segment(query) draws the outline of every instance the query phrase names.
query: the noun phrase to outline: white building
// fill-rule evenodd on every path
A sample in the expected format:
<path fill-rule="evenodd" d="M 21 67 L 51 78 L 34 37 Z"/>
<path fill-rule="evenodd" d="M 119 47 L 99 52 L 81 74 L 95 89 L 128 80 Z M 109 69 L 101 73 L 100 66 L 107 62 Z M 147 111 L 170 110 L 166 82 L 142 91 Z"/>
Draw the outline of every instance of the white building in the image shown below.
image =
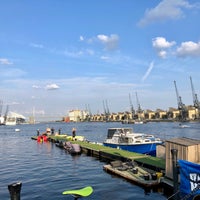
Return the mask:
<path fill-rule="evenodd" d="M 87 118 L 88 114 L 88 112 L 81 110 L 73 110 L 69 111 L 69 114 L 68 114 L 70 121 L 74 122 L 78 122 L 83 121 Z"/>
<path fill-rule="evenodd" d="M 26 118 L 22 115 L 14 112 L 9 112 L 7 117 L 6 120 L 5 125 L 14 125 L 18 124 L 25 123 Z"/>

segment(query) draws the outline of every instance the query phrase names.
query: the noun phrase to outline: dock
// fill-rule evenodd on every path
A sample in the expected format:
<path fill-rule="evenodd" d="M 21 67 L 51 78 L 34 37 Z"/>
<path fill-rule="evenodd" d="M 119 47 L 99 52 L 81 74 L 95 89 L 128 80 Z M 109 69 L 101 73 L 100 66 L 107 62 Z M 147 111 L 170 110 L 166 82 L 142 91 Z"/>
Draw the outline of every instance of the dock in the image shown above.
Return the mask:
<path fill-rule="evenodd" d="M 109 162 L 112 161 L 119 160 L 123 162 L 129 161 L 133 161 L 137 163 L 139 165 L 154 171 L 161 172 L 165 171 L 165 159 L 154 157 L 149 155 L 136 153 L 114 148 L 107 147 L 103 145 L 100 143 L 91 142 L 87 141 L 80 141 L 76 140 L 78 141 L 70 141 L 70 142 L 78 144 L 81 146 L 83 153 L 84 153 L 89 156 L 97 157 L 99 159 L 103 159 Z M 67 141 L 67 139 L 66 135 L 61 135 L 53 136 L 55 135 L 50 135 L 48 140 L 54 143 L 57 143 L 61 141 L 63 142 Z M 34 136 L 30 138 L 37 141 L 37 136 Z"/>
<path fill-rule="evenodd" d="M 114 174 L 123 178 L 129 181 L 144 187 L 150 187 L 155 186 L 160 184 L 160 177 L 164 174 L 165 168 L 165 160 L 160 158 L 154 157 L 147 155 L 131 152 L 119 149 L 107 147 L 101 144 L 93 142 L 83 141 L 70 141 L 71 143 L 75 143 L 80 145 L 83 153 L 89 156 L 95 157 L 101 160 L 103 160 L 108 163 L 102 167 L 106 172 Z M 65 142 L 67 138 L 63 135 L 61 136 L 49 136 L 49 141 L 58 144 L 60 141 Z M 134 167 L 132 166 L 127 166 L 127 163 L 134 163 Z M 38 137 L 32 137 L 35 141 Z"/>

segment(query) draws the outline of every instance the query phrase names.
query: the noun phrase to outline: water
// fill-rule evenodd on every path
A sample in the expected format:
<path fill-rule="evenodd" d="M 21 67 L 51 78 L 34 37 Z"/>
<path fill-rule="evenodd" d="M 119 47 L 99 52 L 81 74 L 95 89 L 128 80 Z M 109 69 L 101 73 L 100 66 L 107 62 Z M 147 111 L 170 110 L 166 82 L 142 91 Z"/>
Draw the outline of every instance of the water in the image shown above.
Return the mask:
<path fill-rule="evenodd" d="M 119 123 L 52 123 L 50 124 L 20 125 L 16 126 L 0 126 L 0 168 L 0 200 L 6 200 L 10 199 L 9 192 L 7 186 L 12 183 L 19 181 L 22 182 L 21 197 L 22 200 L 38 199 L 38 200 L 73 199 L 73 197 L 66 195 L 62 195 L 63 190 L 76 189 L 90 185 L 93 187 L 94 191 L 91 196 L 85 199 L 93 199 L 97 200 L 112 199 L 121 200 L 138 199 L 161 200 L 167 198 L 160 192 L 150 191 L 149 193 L 145 193 L 144 189 L 115 176 L 106 173 L 103 169 L 104 162 L 92 157 L 87 156 L 84 154 L 74 157 L 70 155 L 63 150 L 57 147 L 52 143 L 38 143 L 30 137 L 36 135 L 36 130 L 45 131 L 46 127 L 54 127 L 57 131 L 60 127 L 63 133 L 71 134 L 72 127 L 76 127 L 77 131 L 77 135 L 84 135 L 88 140 L 96 142 L 102 142 L 106 137 L 108 127 L 121 127 L 126 125 Z M 200 127 L 200 123 L 189 123 L 190 128 L 180 128 L 178 123 L 146 123 L 148 124 L 134 125 L 134 131 L 153 134 L 163 139 L 168 139 L 174 137 L 188 137 L 198 139 L 200 139 L 200 135 L 199 131 Z M 21 132 L 15 132 L 15 128 L 19 128 Z M 128 125 L 129 127 L 133 127 L 133 125 Z"/>

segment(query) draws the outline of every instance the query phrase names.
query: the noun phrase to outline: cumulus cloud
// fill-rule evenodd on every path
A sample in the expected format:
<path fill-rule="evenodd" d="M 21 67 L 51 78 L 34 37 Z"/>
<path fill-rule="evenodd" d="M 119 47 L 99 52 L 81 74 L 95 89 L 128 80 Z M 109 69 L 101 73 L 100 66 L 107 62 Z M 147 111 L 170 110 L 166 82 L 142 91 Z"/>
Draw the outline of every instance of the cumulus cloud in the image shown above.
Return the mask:
<path fill-rule="evenodd" d="M 14 64 L 6 58 L 0 58 L 0 65 L 9 65 Z"/>
<path fill-rule="evenodd" d="M 153 39 L 152 42 L 154 48 L 160 49 L 164 49 L 172 47 L 175 43 L 176 45 L 176 42 L 175 41 L 169 42 L 163 37 L 157 37 Z"/>
<path fill-rule="evenodd" d="M 112 34 L 109 36 L 103 34 L 99 34 L 98 36 L 97 34 L 97 39 L 103 44 L 105 45 L 105 49 L 108 50 L 114 50 L 118 48 L 119 36 L 115 34 Z"/>
<path fill-rule="evenodd" d="M 147 79 L 151 72 L 154 66 L 154 62 L 152 61 L 149 66 L 145 74 L 142 78 L 142 81 L 145 81 Z"/>
<path fill-rule="evenodd" d="M 144 26 L 158 21 L 175 20 L 182 18 L 184 15 L 183 9 L 189 9 L 197 7 L 197 5 L 193 4 L 194 5 L 190 4 L 187 0 L 163 0 L 155 7 L 151 9 L 146 10 L 143 18 L 140 20 L 138 24 L 141 26 Z"/>
<path fill-rule="evenodd" d="M 182 42 L 180 46 L 181 47 L 178 47 L 176 52 L 177 54 L 177 56 L 184 57 L 189 56 L 193 56 L 197 57 L 196 56 L 200 57 L 200 42 L 196 43 L 191 41 L 186 41 L 188 42 Z"/>
<path fill-rule="evenodd" d="M 48 90 L 54 90 L 59 89 L 59 86 L 56 84 L 50 84 L 46 85 L 45 89 Z"/>
<path fill-rule="evenodd" d="M 170 42 L 165 39 L 167 38 L 162 37 L 157 37 L 153 39 L 152 42 L 152 46 L 156 49 L 157 53 L 158 56 L 162 58 L 166 58 L 167 54 L 167 51 L 166 50 L 170 48 L 176 44 L 176 43 L 177 42 L 173 41 Z"/>

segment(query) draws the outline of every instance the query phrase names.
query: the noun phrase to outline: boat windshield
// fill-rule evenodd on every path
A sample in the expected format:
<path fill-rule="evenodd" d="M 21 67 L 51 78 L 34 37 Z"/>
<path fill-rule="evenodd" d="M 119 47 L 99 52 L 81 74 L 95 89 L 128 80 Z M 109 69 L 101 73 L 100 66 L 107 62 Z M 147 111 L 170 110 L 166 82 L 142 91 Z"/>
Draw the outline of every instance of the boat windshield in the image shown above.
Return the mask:
<path fill-rule="evenodd" d="M 110 128 L 109 130 L 108 128 L 107 139 L 111 139 L 112 138 L 114 134 L 120 134 L 118 135 L 122 134 L 126 134 L 124 135 L 131 133 L 132 133 L 132 129 L 130 128 Z"/>

